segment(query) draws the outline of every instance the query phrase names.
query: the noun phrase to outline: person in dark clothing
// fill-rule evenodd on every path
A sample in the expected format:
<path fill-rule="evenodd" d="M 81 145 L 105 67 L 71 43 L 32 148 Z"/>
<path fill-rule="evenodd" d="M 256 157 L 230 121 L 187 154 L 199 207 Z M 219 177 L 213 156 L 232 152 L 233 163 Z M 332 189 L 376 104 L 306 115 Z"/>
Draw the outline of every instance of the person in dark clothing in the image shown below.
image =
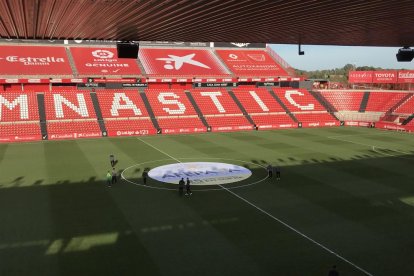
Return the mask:
<path fill-rule="evenodd" d="M 273 174 L 273 170 L 272 165 L 269 164 L 266 168 L 268 173 L 268 177 L 271 178 L 272 178 Z"/>
<path fill-rule="evenodd" d="M 183 191 L 185 183 L 184 178 L 182 178 L 179 182 L 179 195 L 181 196 L 183 195 Z"/>
<path fill-rule="evenodd" d="M 112 175 L 112 184 L 118 183 L 117 182 L 117 174 L 115 170 L 115 168 L 113 168 Z"/>
<path fill-rule="evenodd" d="M 190 182 L 189 178 L 187 178 L 186 185 L 186 194 L 184 195 L 192 195 L 191 189 Z"/>
<path fill-rule="evenodd" d="M 113 154 L 112 153 L 109 157 L 112 168 L 113 167 L 115 166 L 115 158 Z"/>
<path fill-rule="evenodd" d="M 143 178 L 144 185 L 146 185 L 147 181 L 148 174 L 147 170 L 144 170 L 142 174 L 142 178 Z"/>
<path fill-rule="evenodd" d="M 275 168 L 276 180 L 280 180 L 281 178 L 280 167 L 279 166 L 275 166 L 274 170 Z"/>
<path fill-rule="evenodd" d="M 339 276 L 339 273 L 336 269 L 336 265 L 334 265 L 330 271 L 329 270 L 328 276 Z"/>

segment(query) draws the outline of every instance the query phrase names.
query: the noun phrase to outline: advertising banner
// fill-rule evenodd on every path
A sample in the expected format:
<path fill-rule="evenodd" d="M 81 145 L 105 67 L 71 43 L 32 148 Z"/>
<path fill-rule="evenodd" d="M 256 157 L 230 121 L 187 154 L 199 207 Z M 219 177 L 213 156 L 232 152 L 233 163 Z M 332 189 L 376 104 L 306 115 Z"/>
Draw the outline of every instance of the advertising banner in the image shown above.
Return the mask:
<path fill-rule="evenodd" d="M 406 70 L 404 71 L 398 71 L 398 83 L 414 83 L 414 70 Z"/>
<path fill-rule="evenodd" d="M 134 129 L 126 130 L 122 129 L 124 130 L 108 130 L 108 136 L 111 137 L 130 136 L 138 136 L 153 135 L 157 134 L 157 131 L 154 129 Z"/>
<path fill-rule="evenodd" d="M 162 131 L 163 134 L 175 134 L 188 133 L 192 133 L 207 132 L 207 128 L 205 127 L 201 128 L 163 128 Z"/>
<path fill-rule="evenodd" d="M 174 47 L 209 47 L 211 43 L 207 42 L 182 42 L 162 41 L 141 41 L 139 42 L 140 46 L 163 47 L 169 47 L 167 48 Z"/>
<path fill-rule="evenodd" d="M 214 45 L 214 47 L 233 48 L 266 48 L 266 43 L 246 43 L 228 42 L 215 42 Z"/>
<path fill-rule="evenodd" d="M 102 133 L 100 132 L 82 132 L 80 133 L 66 133 L 50 134 L 49 132 L 49 135 L 48 139 L 51 140 L 71 139 L 87 138 L 91 138 L 102 137 Z"/>
<path fill-rule="evenodd" d="M 70 50 L 74 59 L 75 64 L 79 75 L 140 75 L 141 73 L 137 63 L 137 59 L 121 59 L 117 58 L 117 48 L 97 48 L 71 47 Z"/>
<path fill-rule="evenodd" d="M 140 49 L 139 56 L 141 62 L 145 70 L 146 74 L 151 75 L 176 76 L 217 76 L 228 75 L 228 73 L 223 65 L 219 62 L 217 58 L 210 50 L 188 49 L 163 49 L 147 48 L 145 49 Z"/>
<path fill-rule="evenodd" d="M 373 76 L 373 83 L 397 83 L 397 71 L 374 71 Z"/>
<path fill-rule="evenodd" d="M 73 75 L 67 56 L 66 52 L 64 47 L 32 46 L 1 46 L 0 55 L 0 75 L 50 75 L 48 76 L 57 75 Z"/>
<path fill-rule="evenodd" d="M 221 58 L 230 70 L 235 74 L 239 76 L 288 76 L 287 72 L 278 64 L 274 61 L 272 57 L 264 50 L 216 50 L 217 53 Z M 258 79 L 259 82 L 262 79 Z"/>
<path fill-rule="evenodd" d="M 196 88 L 201 87 L 205 88 L 206 87 L 237 87 L 238 85 L 238 83 L 194 83 L 193 86 L 194 87 Z"/>
<path fill-rule="evenodd" d="M 67 40 L 66 43 L 70 45 L 116 45 L 116 41 L 106 40 L 85 40 L 80 39 L 76 40 Z"/>
<path fill-rule="evenodd" d="M 259 130 L 272 129 L 276 129 L 293 128 L 297 128 L 297 124 L 268 124 L 266 125 L 259 125 L 257 126 Z"/>
<path fill-rule="evenodd" d="M 302 127 L 305 128 L 317 127 L 340 126 L 340 122 L 338 121 L 333 121 L 331 122 L 306 122 L 302 123 Z"/>
<path fill-rule="evenodd" d="M 46 40 L 28 39 L 0 39 L 0 43 L 3 44 L 10 43 L 29 44 L 34 44 L 32 43 L 41 44 L 54 44 L 52 45 L 60 44 L 64 45 L 64 40 Z"/>
<path fill-rule="evenodd" d="M 349 71 L 349 78 L 348 82 L 351 83 L 372 83 L 373 79 L 373 71 Z"/>
<path fill-rule="evenodd" d="M 26 135 L 22 134 L 24 135 L 12 136 L 0 136 L 0 143 L 19 142 L 23 142 L 38 141 L 42 140 L 42 138 L 40 134 L 38 135 Z"/>
<path fill-rule="evenodd" d="M 247 130 L 252 130 L 254 129 L 252 125 L 248 125 L 244 126 L 213 126 L 212 129 L 213 132 L 223 132 L 230 131 Z"/>

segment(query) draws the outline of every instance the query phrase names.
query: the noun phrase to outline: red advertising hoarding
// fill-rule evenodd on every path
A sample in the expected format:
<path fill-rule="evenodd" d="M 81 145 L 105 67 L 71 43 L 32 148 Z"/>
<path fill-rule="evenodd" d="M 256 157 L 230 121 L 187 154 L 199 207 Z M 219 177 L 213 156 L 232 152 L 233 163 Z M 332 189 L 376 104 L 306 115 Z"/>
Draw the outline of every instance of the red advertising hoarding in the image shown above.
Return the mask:
<path fill-rule="evenodd" d="M 66 52 L 64 47 L 31 46 L 1 46 L 0 55 L 0 75 L 50 75 L 48 76 L 57 75 L 73 75 Z"/>
<path fill-rule="evenodd" d="M 373 75 L 374 71 L 349 71 L 349 83 L 372 83 L 373 79 Z"/>
<path fill-rule="evenodd" d="M 264 50 L 216 50 L 217 53 L 221 58 L 230 70 L 235 74 L 239 76 L 288 76 L 288 74 L 280 65 L 276 63 L 270 55 Z"/>
<path fill-rule="evenodd" d="M 0 136 L 0 143 L 4 143 L 19 142 L 23 142 L 38 141 L 42 140 L 42 138 L 40 134 L 38 135 L 29 135 L 21 134 L 23 135 L 13 136 Z"/>
<path fill-rule="evenodd" d="M 210 50 L 182 49 L 140 49 L 139 56 L 141 62 L 145 70 L 148 75 L 168 75 L 175 76 L 179 75 L 186 76 L 214 76 L 229 75 L 225 68 Z"/>
<path fill-rule="evenodd" d="M 113 137 L 130 136 L 138 136 L 153 135 L 157 134 L 157 131 L 154 129 L 134 129 L 132 126 L 131 129 L 127 130 L 121 129 L 123 130 L 108 130 L 108 132 L 107 132 L 109 137 Z"/>
<path fill-rule="evenodd" d="M 373 74 L 373 83 L 397 83 L 397 71 L 374 71 Z"/>
<path fill-rule="evenodd" d="M 398 83 L 414 83 L 414 70 L 406 70 L 404 71 L 398 71 Z"/>
<path fill-rule="evenodd" d="M 131 59 L 117 58 L 117 48 L 94 48 L 72 47 L 71 52 L 79 75 L 140 75 L 141 73 L 137 63 L 137 59 Z"/>

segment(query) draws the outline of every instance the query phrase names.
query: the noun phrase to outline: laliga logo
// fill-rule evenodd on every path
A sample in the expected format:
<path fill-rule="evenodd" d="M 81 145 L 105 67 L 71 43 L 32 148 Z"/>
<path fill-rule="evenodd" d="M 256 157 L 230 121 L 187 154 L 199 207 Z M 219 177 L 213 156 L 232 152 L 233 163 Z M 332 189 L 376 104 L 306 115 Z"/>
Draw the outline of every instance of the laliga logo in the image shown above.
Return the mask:
<path fill-rule="evenodd" d="M 229 57 L 232 59 L 238 59 L 238 56 L 234 54 L 229 54 Z"/>
<path fill-rule="evenodd" d="M 113 58 L 114 54 L 110 51 L 106 50 L 96 50 L 92 52 L 92 55 L 97 58 L 106 59 L 108 59 Z"/>

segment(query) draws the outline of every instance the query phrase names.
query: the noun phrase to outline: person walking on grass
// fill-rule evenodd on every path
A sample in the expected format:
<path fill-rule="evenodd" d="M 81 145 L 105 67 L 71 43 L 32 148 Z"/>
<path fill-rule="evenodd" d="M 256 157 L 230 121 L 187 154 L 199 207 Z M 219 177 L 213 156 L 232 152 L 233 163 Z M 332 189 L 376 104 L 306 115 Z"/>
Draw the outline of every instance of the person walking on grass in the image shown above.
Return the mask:
<path fill-rule="evenodd" d="M 183 177 L 179 182 L 179 195 L 182 196 L 183 194 L 183 193 L 185 182 Z"/>
<path fill-rule="evenodd" d="M 110 188 L 111 187 L 112 181 L 112 175 L 108 169 L 108 171 L 106 175 L 107 184 Z"/>
<path fill-rule="evenodd" d="M 191 189 L 190 182 L 189 178 L 187 178 L 186 185 L 186 195 L 185 193 L 186 197 L 188 195 L 192 195 Z"/>
<path fill-rule="evenodd" d="M 111 183 L 114 184 L 118 183 L 117 182 L 117 174 L 115 170 L 115 168 L 113 168 L 112 175 Z"/>
<path fill-rule="evenodd" d="M 148 173 L 146 169 L 145 168 L 142 174 L 142 178 L 144 183 L 145 186 L 147 182 L 147 179 Z"/>
<path fill-rule="evenodd" d="M 111 167 L 114 167 L 115 165 L 115 158 L 113 154 L 112 154 L 109 156 Z"/>

